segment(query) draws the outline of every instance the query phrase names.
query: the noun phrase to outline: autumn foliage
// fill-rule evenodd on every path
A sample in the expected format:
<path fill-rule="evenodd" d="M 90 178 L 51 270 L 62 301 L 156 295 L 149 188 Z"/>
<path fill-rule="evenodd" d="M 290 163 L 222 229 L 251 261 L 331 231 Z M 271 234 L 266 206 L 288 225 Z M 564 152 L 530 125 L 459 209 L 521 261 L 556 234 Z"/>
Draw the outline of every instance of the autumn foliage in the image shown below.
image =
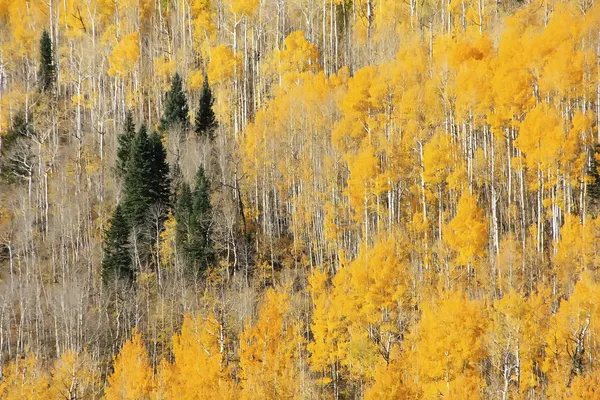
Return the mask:
<path fill-rule="evenodd" d="M 519 1 L 269 0 L 60 0 L 0 0 L 0 399 L 583 399 L 600 398 L 600 272 L 600 68 L 600 5 L 593 0 Z"/>

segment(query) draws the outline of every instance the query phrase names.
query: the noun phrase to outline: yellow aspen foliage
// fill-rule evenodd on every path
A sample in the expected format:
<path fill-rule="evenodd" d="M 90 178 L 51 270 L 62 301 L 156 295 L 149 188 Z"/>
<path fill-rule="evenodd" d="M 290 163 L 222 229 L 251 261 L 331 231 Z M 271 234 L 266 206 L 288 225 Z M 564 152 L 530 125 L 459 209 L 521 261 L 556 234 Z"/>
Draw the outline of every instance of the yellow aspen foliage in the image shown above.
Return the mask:
<path fill-rule="evenodd" d="M 175 72 L 176 66 L 175 60 L 170 58 L 165 55 L 154 58 L 154 75 L 156 79 L 160 82 L 160 87 L 163 91 L 167 91 L 170 86 L 172 78 Z"/>
<path fill-rule="evenodd" d="M 215 37 L 216 33 L 215 18 L 215 12 L 214 5 L 212 0 L 194 0 L 191 5 L 191 16 L 193 20 L 194 30 L 194 38 L 197 45 L 201 45 L 204 41 L 212 41 Z"/>
<path fill-rule="evenodd" d="M 20 111 L 21 105 L 25 102 L 26 96 L 25 88 L 23 88 L 18 85 L 12 85 L 13 89 L 2 94 L 2 98 L 0 100 L 0 135 L 6 134 L 11 124 L 11 120 L 18 111 Z"/>
<path fill-rule="evenodd" d="M 587 400 L 600 398 L 600 373 L 596 370 L 588 373 L 582 376 L 578 375 L 572 379 L 567 398 L 569 400 Z"/>
<path fill-rule="evenodd" d="M 66 0 L 60 3 L 61 11 L 59 15 L 60 22 L 65 28 L 66 37 L 73 39 L 84 37 L 88 26 L 90 26 L 89 14 L 85 12 L 82 12 L 80 1 L 76 0 Z"/>
<path fill-rule="evenodd" d="M 352 207 L 355 212 L 355 216 L 357 220 L 362 219 L 369 210 L 373 208 L 376 203 L 376 197 L 388 189 L 388 181 L 385 176 L 381 174 L 378 158 L 375 155 L 372 146 L 365 146 L 357 156 L 348 156 L 348 163 L 350 170 L 350 177 L 348 180 L 348 196 Z"/>
<path fill-rule="evenodd" d="M 545 345 L 545 337 L 548 327 L 548 318 L 550 313 L 549 298 L 549 292 L 533 293 L 526 297 L 511 289 L 500 299 L 496 299 L 493 304 L 493 311 L 492 315 L 493 325 L 489 332 L 490 339 L 493 344 L 492 356 L 499 368 L 507 371 L 506 380 L 517 381 L 517 374 L 520 379 L 518 383 L 522 393 L 536 387 L 541 383 L 537 369 L 542 360 L 543 349 Z M 508 358 L 506 354 L 510 354 L 514 357 Z"/>
<path fill-rule="evenodd" d="M 414 379 L 409 374 L 409 367 L 411 360 L 399 355 L 394 355 L 392 360 L 388 364 L 378 366 L 374 376 L 374 384 L 366 390 L 364 396 L 365 400 L 377 400 L 416 399 L 421 398 L 422 394 L 419 390 Z"/>
<path fill-rule="evenodd" d="M 476 61 L 483 60 L 489 57 L 493 51 L 492 42 L 489 37 L 485 34 L 480 33 L 478 29 L 471 27 L 464 33 L 456 37 L 449 49 L 447 56 L 449 62 L 453 67 L 457 67 L 466 62 L 471 60 Z"/>
<path fill-rule="evenodd" d="M 123 37 L 114 47 L 111 55 L 108 57 L 110 65 L 108 73 L 111 77 L 116 75 L 123 76 L 133 71 L 140 56 L 139 39 L 139 30 Z"/>
<path fill-rule="evenodd" d="M 572 126 L 571 130 L 575 132 L 576 135 L 580 135 L 584 143 L 589 144 L 592 139 L 595 115 L 589 112 L 585 113 L 576 110 L 571 121 Z"/>
<path fill-rule="evenodd" d="M 318 72 L 319 68 L 318 60 L 320 56 L 318 49 L 314 44 L 305 39 L 304 32 L 300 31 L 294 31 L 284 41 L 284 50 L 282 50 L 276 55 L 278 63 L 278 70 L 281 75 L 292 74 L 292 76 L 305 72 Z"/>
<path fill-rule="evenodd" d="M 210 84 L 225 83 L 234 77 L 237 66 L 239 62 L 237 57 L 229 46 L 225 45 L 220 45 L 210 51 L 210 59 L 207 72 Z"/>
<path fill-rule="evenodd" d="M 40 362 L 34 354 L 29 354 L 23 358 L 11 362 L 3 368 L 3 378 L 0 384 L 0 398 L 7 400 L 17 400 L 21 399 L 28 400 L 36 400 L 42 398 L 50 398 L 50 394 L 48 390 L 49 378 L 40 364 Z"/>
<path fill-rule="evenodd" d="M 549 328 L 546 338 L 546 356 L 542 365 L 542 371 L 548 375 L 549 384 L 546 391 L 546 395 L 556 398 L 565 398 L 568 387 L 571 383 L 573 378 L 581 375 L 590 368 L 591 353 L 593 349 L 592 338 L 596 336 L 600 330 L 600 286 L 591 272 L 582 274 L 573 292 L 569 298 L 560 301 L 558 312 L 550 318 Z"/>
<path fill-rule="evenodd" d="M 425 398 L 476 399 L 481 397 L 480 392 L 485 382 L 481 379 L 480 362 L 486 357 L 485 336 L 488 320 L 485 308 L 481 302 L 468 300 L 461 293 L 449 293 L 448 298 L 422 304 L 422 317 L 417 329 L 408 338 L 414 347 L 409 358 L 415 367 L 419 384 Z"/>
<path fill-rule="evenodd" d="M 240 399 L 259 399 L 300 398 L 300 386 L 298 362 L 300 358 L 303 345 L 300 322 L 293 319 L 291 315 L 290 298 L 286 289 L 269 289 L 266 293 L 262 304 L 258 312 L 258 319 L 253 323 L 247 321 L 243 330 L 239 336 L 240 377 L 242 390 Z"/>
<path fill-rule="evenodd" d="M 108 400 L 141 400 L 149 398 L 152 390 L 152 378 L 153 372 L 149 361 L 147 352 L 142 340 L 141 335 L 134 328 L 131 339 L 125 342 L 119 354 L 114 358 L 113 365 L 113 372 L 107 379 L 108 385 L 105 391 L 105 398 Z"/>
<path fill-rule="evenodd" d="M 540 89 L 542 93 L 555 92 L 562 96 L 571 96 L 572 92 L 579 88 L 586 71 L 590 71 L 590 66 L 586 64 L 591 62 L 592 55 L 574 49 L 571 42 L 562 42 L 553 52 L 544 68 L 540 81 Z M 573 98 L 578 97 L 574 94 Z"/>
<path fill-rule="evenodd" d="M 159 252 L 161 258 L 161 262 L 164 269 L 166 265 L 167 270 L 172 266 L 175 260 L 175 251 L 176 229 L 176 221 L 174 216 L 170 211 L 164 224 L 164 228 L 160 235 Z"/>
<path fill-rule="evenodd" d="M 377 68 L 375 65 L 359 69 L 355 74 L 348 82 L 348 91 L 340 103 L 340 107 L 345 117 L 338 124 L 332 134 L 332 142 L 338 149 L 344 153 L 355 151 L 369 144 L 362 141 L 369 137 L 370 130 L 369 125 L 371 111 L 374 107 L 370 94 L 370 89 L 372 82 L 377 75 Z"/>
<path fill-rule="evenodd" d="M 424 168 L 423 178 L 428 185 L 435 186 L 445 183 L 451 174 L 460 166 L 460 162 L 457 156 L 457 149 L 453 142 L 452 136 L 439 130 L 427 143 L 423 148 L 423 170 Z"/>
<path fill-rule="evenodd" d="M 233 385 L 229 380 L 228 372 L 223 360 L 224 333 L 220 324 L 212 313 L 205 318 L 199 317 L 193 317 L 188 314 L 184 318 L 180 334 L 173 335 L 173 352 L 174 360 L 173 364 L 163 363 L 160 370 L 163 376 L 157 379 L 164 382 L 163 392 L 166 398 L 188 400 L 214 398 L 222 399 L 235 398 L 234 394 Z"/>
<path fill-rule="evenodd" d="M 512 233 L 507 235 L 500 241 L 498 253 L 496 257 L 497 275 L 496 279 L 498 283 L 498 287 L 503 290 L 522 288 L 526 277 L 523 270 L 523 257 L 522 246 L 519 242 L 514 234 Z"/>
<path fill-rule="evenodd" d="M 228 0 L 230 7 L 232 13 L 237 16 L 242 16 L 251 17 L 254 15 L 260 4 L 260 0 Z"/>
<path fill-rule="evenodd" d="M 32 29 L 32 27 L 40 27 L 44 26 L 47 20 L 47 12 L 48 8 L 46 3 L 40 0 L 29 1 L 25 7 L 23 2 L 18 0 L 9 1 L 5 6 L 8 8 L 8 27 L 12 39 L 4 47 L 3 55 L 15 62 L 21 58 L 31 58 L 36 56 L 39 49 L 39 38 L 41 34 L 41 30 Z"/>
<path fill-rule="evenodd" d="M 455 263 L 458 265 L 466 265 L 473 262 L 476 258 L 481 257 L 486 254 L 486 246 L 488 242 L 488 222 L 483 209 L 478 207 L 476 196 L 466 193 L 464 193 L 459 200 L 457 208 L 457 214 L 452 220 L 443 227 L 443 239 L 456 254 Z"/>
<path fill-rule="evenodd" d="M 515 141 L 515 146 L 525 154 L 527 167 L 535 171 L 540 170 L 542 171 L 554 168 L 561 151 L 564 135 L 564 131 L 560 118 L 556 109 L 545 103 L 540 103 L 532 110 L 526 116 L 520 127 L 520 132 L 518 137 Z"/>
<path fill-rule="evenodd" d="M 188 77 L 187 84 L 188 82 L 188 88 L 192 90 L 202 89 L 205 79 L 204 72 L 199 70 L 195 70 L 197 71 L 191 71 Z"/>
<path fill-rule="evenodd" d="M 309 278 L 309 288 L 314 307 L 311 326 L 311 330 L 313 334 L 313 340 L 308 344 L 307 348 L 310 353 L 310 366 L 313 371 L 320 374 L 321 377 L 318 383 L 323 385 L 327 384 L 331 381 L 330 377 L 335 370 L 342 356 L 340 344 L 348 340 L 346 331 L 343 328 L 341 317 L 335 311 L 332 296 L 332 291 L 328 281 L 328 274 L 324 271 L 315 271 Z"/>
<path fill-rule="evenodd" d="M 533 101 L 533 97 L 531 89 L 531 84 L 532 78 L 528 71 L 515 65 L 508 61 L 504 61 L 494 60 L 494 72 L 490 82 L 493 95 L 492 96 L 494 103 L 494 114 L 488 116 L 497 130 L 503 128 L 506 123 L 511 120 Z"/>
<path fill-rule="evenodd" d="M 571 284 L 577 281 L 579 276 L 587 267 L 595 265 L 595 252 L 597 239 L 595 229 L 595 220 L 588 219 L 585 225 L 581 224 L 579 217 L 569 213 L 564 216 L 564 223 L 560 230 L 561 236 L 559 242 L 554 244 L 556 252 L 554 259 L 554 263 L 558 280 L 563 288 L 569 288 Z"/>
<path fill-rule="evenodd" d="M 76 353 L 72 351 L 68 351 L 55 361 L 53 366 L 49 392 L 51 398 L 77 399 L 94 398 L 98 392 L 100 387 L 100 377 L 91 358 L 87 352 Z"/>
<path fill-rule="evenodd" d="M 395 241 L 391 238 L 380 240 L 370 249 L 363 248 L 357 259 L 342 267 L 333 279 L 334 288 L 331 312 L 346 323 L 340 327 L 347 330 L 347 334 L 334 333 L 338 337 L 347 337 L 344 342 L 340 343 L 342 363 L 348 367 L 355 376 L 371 379 L 375 372 L 376 367 L 388 361 L 393 348 L 397 345 L 413 303 L 409 290 L 409 264 L 401 249 L 408 245 L 402 240 Z"/>

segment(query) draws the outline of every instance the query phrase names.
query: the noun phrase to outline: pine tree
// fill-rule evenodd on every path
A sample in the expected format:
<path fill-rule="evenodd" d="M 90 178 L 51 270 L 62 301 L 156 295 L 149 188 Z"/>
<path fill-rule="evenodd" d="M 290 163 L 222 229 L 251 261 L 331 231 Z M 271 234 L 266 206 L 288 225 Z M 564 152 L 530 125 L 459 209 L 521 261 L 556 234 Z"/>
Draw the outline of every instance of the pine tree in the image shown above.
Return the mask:
<path fill-rule="evenodd" d="M 151 171 L 151 154 L 149 141 L 145 125 L 142 125 L 138 133 L 135 137 L 131 144 L 131 149 L 126 166 L 126 173 L 124 179 L 124 197 L 123 204 L 124 212 L 132 227 L 140 227 L 145 221 L 149 206 L 152 202 L 152 198 L 148 188 L 149 184 L 152 180 Z"/>
<path fill-rule="evenodd" d="M 45 29 L 41 37 L 40 48 L 40 60 L 39 73 L 40 87 L 41 91 L 51 91 L 55 80 L 55 67 L 53 59 L 52 42 L 48 33 Z"/>
<path fill-rule="evenodd" d="M 217 124 L 214 112 L 212 108 L 214 101 L 211 90 L 208 84 L 208 79 L 205 77 L 199 104 L 195 119 L 195 132 L 200 135 L 205 135 L 212 138 L 215 127 L 216 129 Z"/>
<path fill-rule="evenodd" d="M 188 114 L 189 110 L 186 96 L 183 90 L 182 80 L 179 74 L 175 73 L 172 82 L 171 88 L 166 97 L 164 113 L 161 123 L 162 130 L 165 130 L 177 125 L 183 128 L 187 128 L 189 124 Z"/>
<path fill-rule="evenodd" d="M 126 114 L 123 129 L 123 133 L 118 136 L 118 144 L 116 166 L 116 170 L 117 176 L 121 178 L 125 176 L 127 163 L 131 149 L 131 144 L 135 137 L 135 124 L 133 120 L 133 114 L 131 110 L 128 110 Z"/>
<path fill-rule="evenodd" d="M 131 228 L 121 205 L 117 205 L 110 222 L 109 228 L 105 231 L 104 250 L 104 255 L 102 263 L 102 279 L 105 284 L 118 280 L 123 279 L 127 281 L 132 281 L 134 277 L 131 258 L 129 248 L 129 239 Z"/>

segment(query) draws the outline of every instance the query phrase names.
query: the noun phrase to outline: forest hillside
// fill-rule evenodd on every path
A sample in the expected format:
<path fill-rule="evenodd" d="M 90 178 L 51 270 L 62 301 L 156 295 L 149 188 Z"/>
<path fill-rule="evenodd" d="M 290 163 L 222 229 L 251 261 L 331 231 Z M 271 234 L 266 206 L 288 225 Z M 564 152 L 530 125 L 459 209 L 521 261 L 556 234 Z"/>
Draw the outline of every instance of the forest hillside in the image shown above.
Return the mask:
<path fill-rule="evenodd" d="M 600 399 L 600 5 L 587 0 L 0 0 L 0 399 Z"/>

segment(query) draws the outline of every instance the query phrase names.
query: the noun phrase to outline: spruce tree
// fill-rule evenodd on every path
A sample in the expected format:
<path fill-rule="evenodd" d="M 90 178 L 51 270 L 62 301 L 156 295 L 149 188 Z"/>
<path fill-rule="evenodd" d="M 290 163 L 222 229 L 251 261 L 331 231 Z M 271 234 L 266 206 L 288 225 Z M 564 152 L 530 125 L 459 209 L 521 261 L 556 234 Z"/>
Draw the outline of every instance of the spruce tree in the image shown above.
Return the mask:
<path fill-rule="evenodd" d="M 191 219 L 193 236 L 189 247 L 189 251 L 193 264 L 194 272 L 201 273 L 213 262 L 213 253 L 212 244 L 210 238 L 210 231 L 212 220 L 212 207 L 210 201 L 210 183 L 205 174 L 204 168 L 199 166 L 196 176 L 196 185 L 192 194 L 192 212 Z"/>
<path fill-rule="evenodd" d="M 204 172 L 204 168 L 200 167 L 197 172 L 196 177 L 196 185 L 192 193 L 189 187 L 185 182 L 182 186 L 181 193 L 177 205 L 175 215 L 178 228 L 177 227 L 176 239 L 179 247 L 183 249 L 189 272 L 195 276 L 202 274 L 214 261 L 214 253 L 211 240 L 212 207 L 210 201 L 210 183 Z"/>
<path fill-rule="evenodd" d="M 123 206 L 124 212 L 132 227 L 140 227 L 145 221 L 149 206 L 152 202 L 152 197 L 149 189 L 149 185 L 152 180 L 151 160 L 152 158 L 149 141 L 145 125 L 142 125 L 138 133 L 135 137 L 131 144 L 131 149 L 126 166 L 126 173 L 124 177 L 124 193 Z"/>
<path fill-rule="evenodd" d="M 158 133 L 154 132 L 149 139 L 150 165 L 150 178 L 148 190 L 152 203 L 159 203 L 165 206 L 169 206 L 171 194 L 171 181 L 169 175 L 169 163 L 168 165 L 166 150 Z"/>
<path fill-rule="evenodd" d="M 200 135 L 207 136 L 212 139 L 214 130 L 216 128 L 217 124 L 213 108 L 214 99 L 210 88 L 208 84 L 208 79 L 205 77 L 198 109 L 195 118 L 195 132 Z"/>
<path fill-rule="evenodd" d="M 41 37 L 40 48 L 40 54 L 39 77 L 40 87 L 41 91 L 51 91 L 55 80 L 55 67 L 53 58 L 52 43 L 51 39 L 47 31 L 45 29 Z"/>
<path fill-rule="evenodd" d="M 161 123 L 161 128 L 165 130 L 171 127 L 176 126 L 187 128 L 189 124 L 188 114 L 189 110 L 186 96 L 183 90 L 183 85 L 182 80 L 179 74 L 176 72 L 172 80 L 171 88 L 166 97 L 164 113 Z"/>
<path fill-rule="evenodd" d="M 122 178 L 125 176 L 127 163 L 131 149 L 131 144 L 135 137 L 135 124 L 133 118 L 133 113 L 129 109 L 126 114 L 123 129 L 123 133 L 118 136 L 118 144 L 116 166 L 116 172 L 118 177 Z"/>
<path fill-rule="evenodd" d="M 192 228 L 191 222 L 192 216 L 192 195 L 191 190 L 187 182 L 183 182 L 180 189 L 175 209 L 176 229 L 176 241 L 178 248 L 182 249 L 187 259 L 187 251 L 189 247 L 190 238 L 192 234 L 191 228 Z"/>
<path fill-rule="evenodd" d="M 597 158 L 600 158 L 600 145 L 596 144 L 594 150 L 591 155 L 589 170 L 589 174 L 594 178 L 594 182 L 588 185 L 587 190 L 588 194 L 592 199 L 596 200 L 600 199 L 600 174 L 598 170 L 598 165 Z"/>
<path fill-rule="evenodd" d="M 134 274 L 129 246 L 129 239 L 131 228 L 121 205 L 118 205 L 115 210 L 111 219 L 109 227 L 105 232 L 104 247 L 104 253 L 102 263 L 102 278 L 104 283 L 108 284 L 117 280 L 124 280 L 131 282 L 134 278 Z"/>

